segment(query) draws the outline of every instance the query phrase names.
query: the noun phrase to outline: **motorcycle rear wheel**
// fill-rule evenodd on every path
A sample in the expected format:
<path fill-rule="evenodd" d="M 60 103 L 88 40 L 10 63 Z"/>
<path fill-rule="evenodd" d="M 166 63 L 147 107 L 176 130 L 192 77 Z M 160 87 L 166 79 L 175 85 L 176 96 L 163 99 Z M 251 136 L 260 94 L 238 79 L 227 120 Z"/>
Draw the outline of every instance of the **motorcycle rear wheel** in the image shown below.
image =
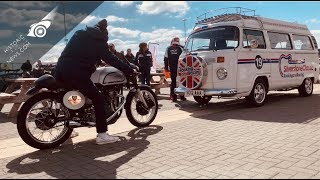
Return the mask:
<path fill-rule="evenodd" d="M 20 136 L 25 143 L 34 148 L 42 150 L 43 149 L 47 149 L 54 148 L 59 146 L 67 140 L 70 136 L 73 130 L 73 129 L 67 126 L 64 122 L 60 122 L 63 128 L 60 134 L 56 137 L 55 137 L 50 141 L 46 141 L 38 137 L 39 133 L 36 136 L 32 134 L 38 129 L 43 132 L 39 134 L 43 136 L 48 133 L 52 136 L 52 131 L 53 129 L 57 130 L 59 128 L 55 127 L 56 123 L 49 121 L 54 117 L 48 115 L 48 108 L 45 111 L 46 105 L 47 107 L 49 101 L 45 100 L 50 100 L 55 101 L 55 94 L 50 92 L 43 92 L 45 93 L 40 93 L 30 98 L 24 103 L 19 112 L 17 118 L 17 129 Z M 32 129 L 32 133 L 29 128 L 28 120 L 31 115 L 34 115 L 33 120 L 34 118 L 34 124 L 36 127 Z M 40 104 L 40 112 L 37 114 L 32 114 L 32 110 L 36 104 Z M 41 105 L 44 106 L 41 110 Z M 31 122 L 29 124 L 33 125 Z M 47 115 L 46 117 L 43 116 Z"/>

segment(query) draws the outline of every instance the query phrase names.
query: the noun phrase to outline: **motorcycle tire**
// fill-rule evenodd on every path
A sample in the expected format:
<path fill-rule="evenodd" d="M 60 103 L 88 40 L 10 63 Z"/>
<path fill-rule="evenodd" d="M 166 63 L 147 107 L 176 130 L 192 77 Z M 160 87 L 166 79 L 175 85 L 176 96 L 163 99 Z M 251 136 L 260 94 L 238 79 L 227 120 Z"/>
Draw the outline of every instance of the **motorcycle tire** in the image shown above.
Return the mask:
<path fill-rule="evenodd" d="M 60 138 L 51 143 L 40 142 L 40 141 L 33 138 L 29 133 L 27 127 L 26 119 L 28 114 L 30 110 L 34 105 L 42 100 L 47 99 L 55 99 L 55 94 L 53 93 L 48 92 L 44 92 L 36 95 L 28 99 L 22 106 L 18 114 L 17 119 L 17 129 L 20 136 L 25 143 L 34 148 L 42 150 L 43 149 L 48 149 L 55 148 L 59 146 L 67 140 L 70 136 L 73 130 L 74 129 L 66 126 L 67 129 L 63 135 L 59 137 Z"/>
<path fill-rule="evenodd" d="M 133 101 L 135 97 L 135 92 L 129 92 L 128 96 L 127 97 L 127 101 L 125 105 L 125 108 L 127 117 L 131 124 L 137 127 L 146 127 L 150 125 L 154 120 L 157 114 L 158 110 L 158 102 L 157 97 L 150 87 L 144 86 L 140 86 L 140 90 L 143 91 L 147 91 L 149 95 L 150 93 L 155 101 L 154 107 L 155 105 L 155 111 L 153 115 L 149 120 L 149 121 L 143 123 L 136 120 L 134 116 L 133 115 L 131 107 Z"/>

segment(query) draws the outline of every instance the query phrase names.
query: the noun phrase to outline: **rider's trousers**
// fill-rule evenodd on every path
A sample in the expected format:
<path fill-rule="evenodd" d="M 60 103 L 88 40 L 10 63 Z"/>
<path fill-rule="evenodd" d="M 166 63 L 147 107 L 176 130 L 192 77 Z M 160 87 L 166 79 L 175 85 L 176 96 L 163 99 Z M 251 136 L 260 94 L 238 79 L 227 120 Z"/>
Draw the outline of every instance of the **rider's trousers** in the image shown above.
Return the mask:
<path fill-rule="evenodd" d="M 69 74 L 69 75 L 62 76 L 62 77 L 56 74 L 57 81 L 58 80 L 64 82 L 62 83 L 67 83 L 73 87 L 73 88 L 77 89 L 87 97 L 92 100 L 94 106 L 96 121 L 96 129 L 97 133 L 103 133 L 107 131 L 107 125 L 106 120 L 108 116 L 112 114 L 111 110 L 110 110 L 108 105 L 107 107 L 107 102 L 105 98 L 99 91 L 92 81 L 91 82 L 90 76 L 79 76 L 75 77 Z"/>

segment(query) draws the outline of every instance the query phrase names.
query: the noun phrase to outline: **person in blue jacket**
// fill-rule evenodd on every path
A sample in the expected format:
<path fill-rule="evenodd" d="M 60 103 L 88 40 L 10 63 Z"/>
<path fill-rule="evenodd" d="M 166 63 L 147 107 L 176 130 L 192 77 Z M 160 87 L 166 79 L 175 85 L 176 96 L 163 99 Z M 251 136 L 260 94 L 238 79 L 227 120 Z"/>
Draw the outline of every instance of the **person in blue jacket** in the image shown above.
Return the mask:
<path fill-rule="evenodd" d="M 107 133 L 107 125 L 106 120 L 112 113 L 108 106 L 106 106 L 107 103 L 104 97 L 99 91 L 90 78 L 96 69 L 96 65 L 100 63 L 102 60 L 108 64 L 122 71 L 129 76 L 135 72 L 131 67 L 120 60 L 109 51 L 107 43 L 108 39 L 107 22 L 104 18 L 93 27 L 86 27 L 85 29 L 76 31 L 64 49 L 59 58 L 57 64 L 55 71 L 55 78 L 59 81 L 71 85 L 93 101 L 96 119 L 96 127 L 97 133 L 96 144 L 103 144 L 119 141 L 119 137 L 112 136 Z"/>

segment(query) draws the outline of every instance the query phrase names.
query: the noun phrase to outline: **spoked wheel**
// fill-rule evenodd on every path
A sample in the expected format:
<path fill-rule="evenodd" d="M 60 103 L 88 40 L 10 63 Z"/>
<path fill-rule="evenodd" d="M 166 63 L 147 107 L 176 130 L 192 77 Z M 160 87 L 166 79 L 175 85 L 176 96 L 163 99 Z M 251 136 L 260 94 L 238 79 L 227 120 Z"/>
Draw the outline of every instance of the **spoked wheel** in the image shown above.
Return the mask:
<path fill-rule="evenodd" d="M 47 149 L 57 147 L 66 141 L 69 137 L 73 129 L 68 127 L 65 121 L 58 121 L 58 117 L 69 117 L 69 113 L 67 109 L 62 106 L 59 108 L 55 99 L 53 93 L 42 93 L 34 96 L 28 99 L 22 106 L 17 118 L 17 124 L 18 132 L 20 136 L 24 142 L 33 147 L 39 149 Z"/>
<path fill-rule="evenodd" d="M 136 93 L 132 92 L 128 93 L 126 105 L 125 107 L 127 116 L 129 120 L 134 126 L 139 127 L 145 127 L 151 124 L 154 120 L 157 114 L 158 110 L 158 102 L 155 93 L 148 87 L 142 86 L 141 85 L 140 90 L 142 94 L 145 98 L 146 102 L 149 106 L 150 107 L 145 107 L 144 103 L 142 102 Z"/>

